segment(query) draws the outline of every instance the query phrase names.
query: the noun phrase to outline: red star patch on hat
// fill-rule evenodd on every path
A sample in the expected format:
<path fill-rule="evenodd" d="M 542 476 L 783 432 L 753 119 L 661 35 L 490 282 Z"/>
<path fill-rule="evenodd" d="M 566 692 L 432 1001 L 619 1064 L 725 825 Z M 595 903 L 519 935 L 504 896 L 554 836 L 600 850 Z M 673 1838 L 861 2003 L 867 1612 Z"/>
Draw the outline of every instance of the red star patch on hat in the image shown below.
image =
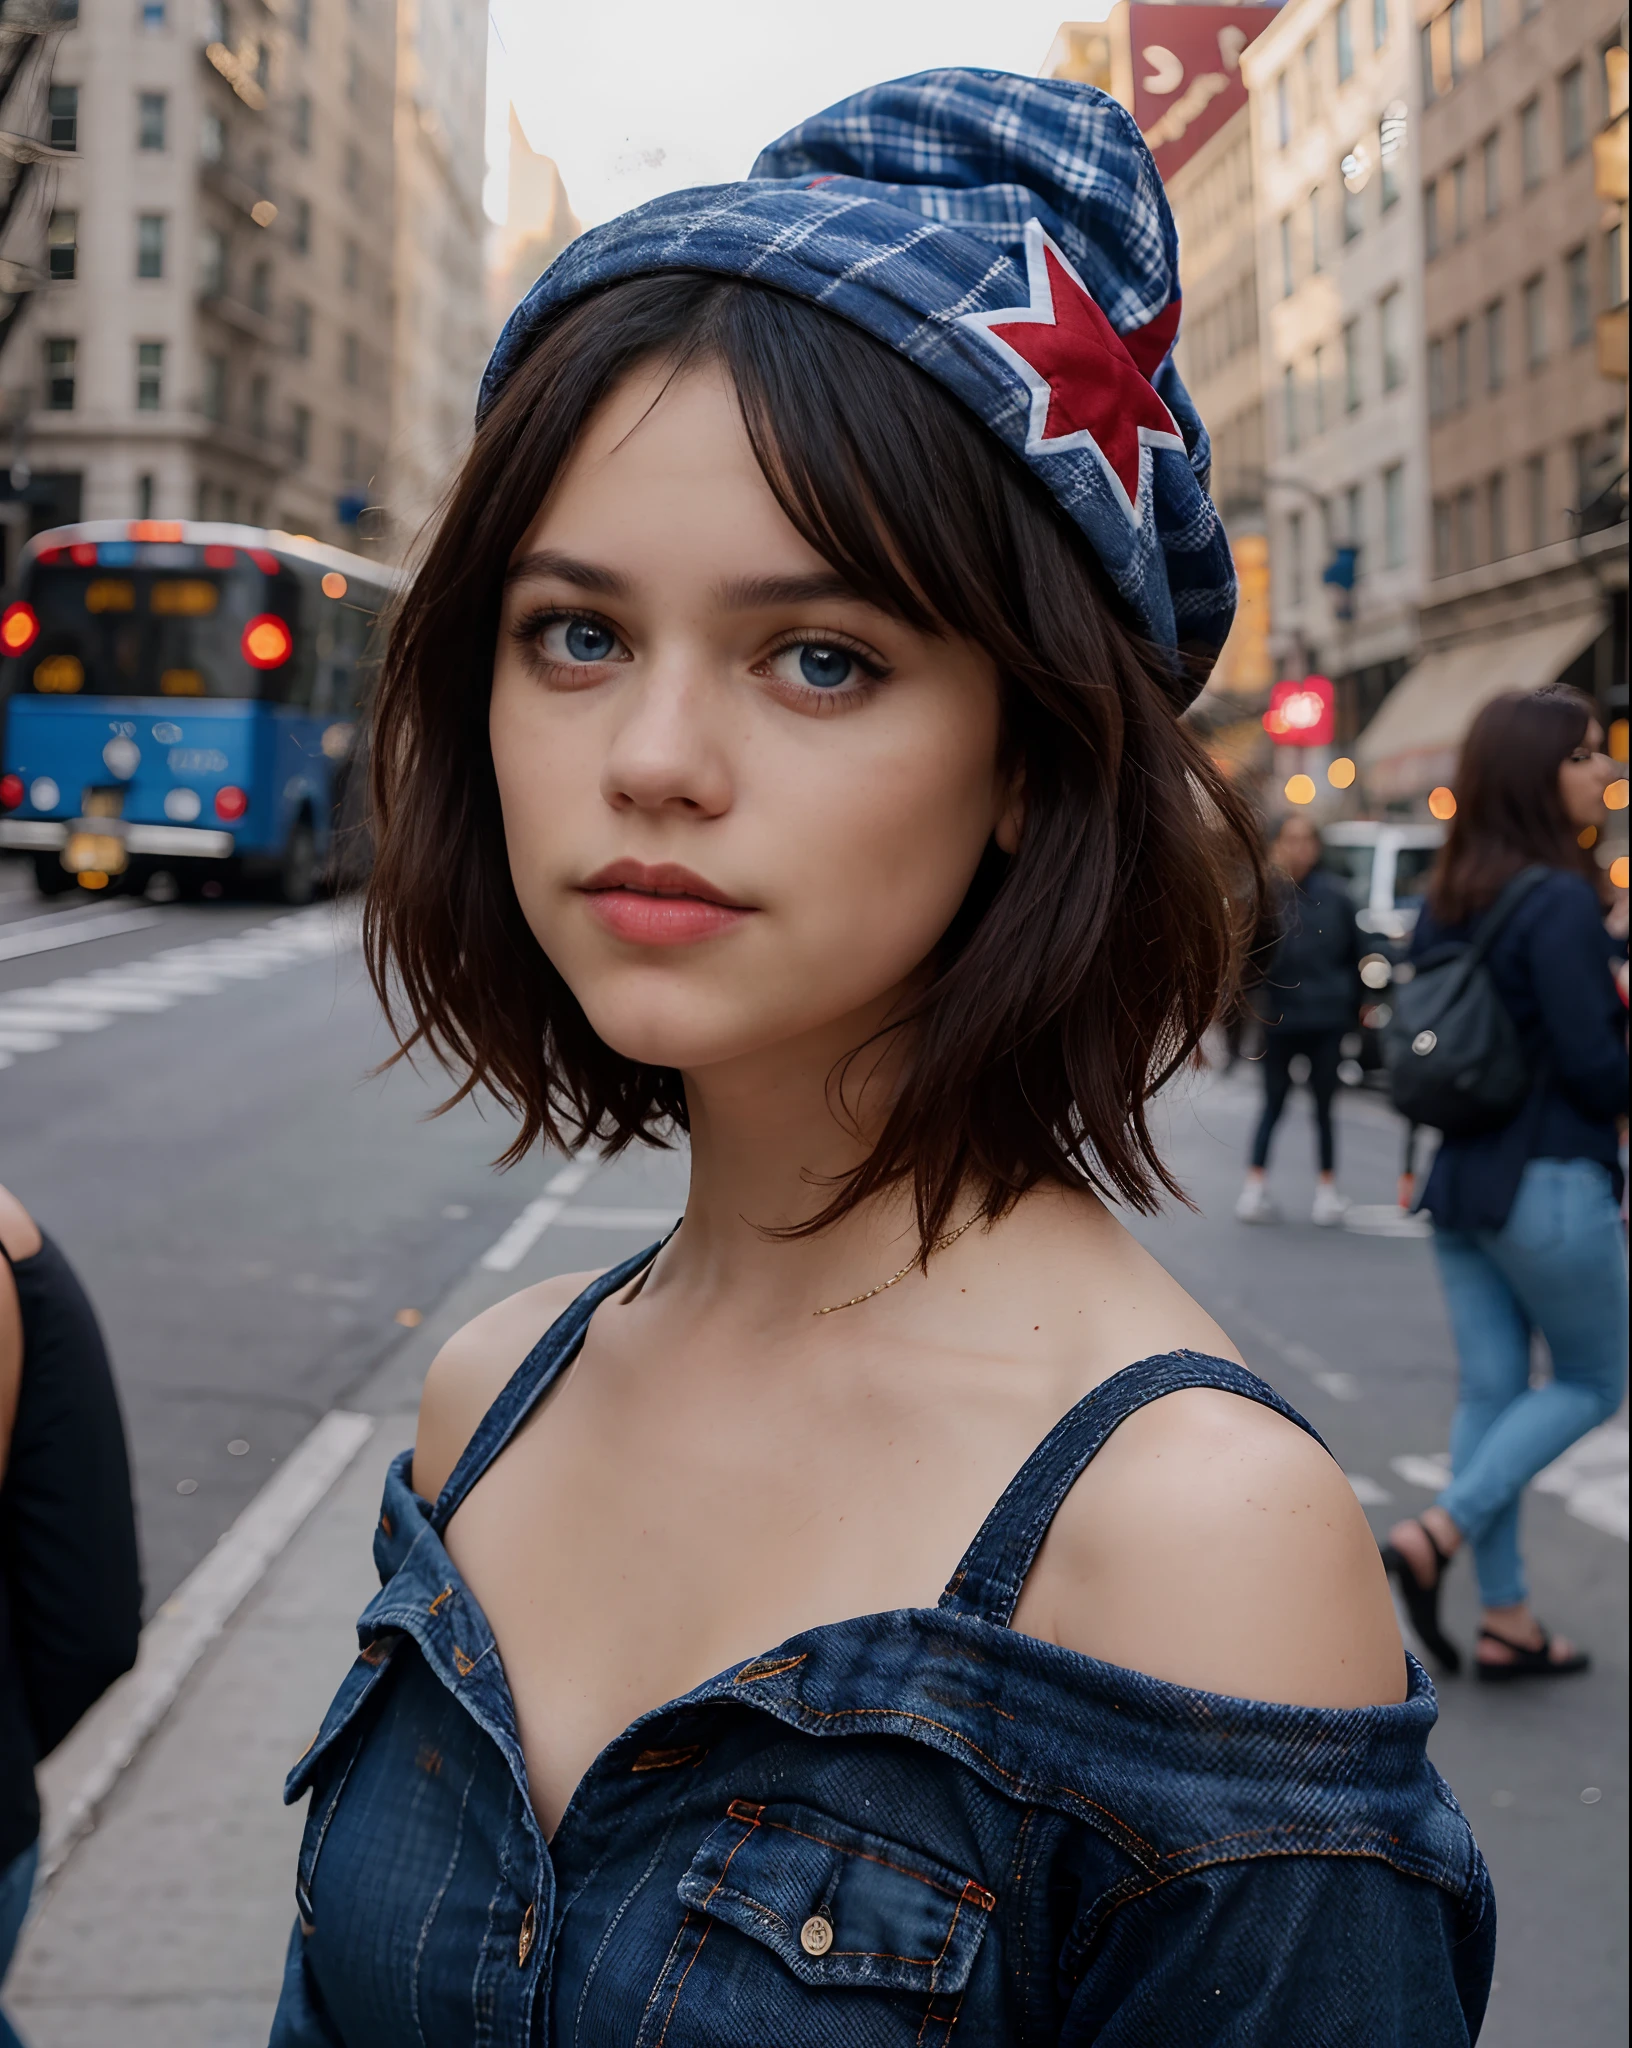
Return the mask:
<path fill-rule="evenodd" d="M 1137 526 L 1142 449 L 1155 446 L 1185 452 L 1182 434 L 1148 379 L 1169 350 L 1178 326 L 1179 302 L 1175 300 L 1153 320 L 1125 336 L 1118 334 L 1072 265 L 1035 218 L 1025 227 L 1029 304 L 961 317 L 961 323 L 976 330 L 1019 374 L 1031 392 L 1026 454 L 1087 450 L 1098 462 L 1132 524 Z"/>

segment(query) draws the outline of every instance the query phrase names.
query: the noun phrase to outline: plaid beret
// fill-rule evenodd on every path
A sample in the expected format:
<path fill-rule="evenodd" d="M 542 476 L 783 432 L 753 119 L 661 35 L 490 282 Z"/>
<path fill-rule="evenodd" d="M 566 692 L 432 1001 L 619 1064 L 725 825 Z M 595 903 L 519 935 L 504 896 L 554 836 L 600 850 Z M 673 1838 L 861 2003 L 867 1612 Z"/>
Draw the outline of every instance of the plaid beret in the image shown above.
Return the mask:
<path fill-rule="evenodd" d="M 1208 495 L 1209 440 L 1171 359 L 1180 313 L 1176 228 L 1151 154 L 1128 112 L 1107 94 L 1076 82 L 949 68 L 870 87 L 804 122 L 762 151 L 746 182 L 667 194 L 577 238 L 559 255 L 507 321 L 481 383 L 479 419 L 561 307 L 615 280 L 669 270 L 710 272 L 774 286 L 843 317 L 900 353 L 956 396 L 1028 468 L 1082 532 L 1146 633 L 1159 645 L 1211 656 L 1222 644 L 1234 613 L 1236 577 L 1223 525 Z"/>

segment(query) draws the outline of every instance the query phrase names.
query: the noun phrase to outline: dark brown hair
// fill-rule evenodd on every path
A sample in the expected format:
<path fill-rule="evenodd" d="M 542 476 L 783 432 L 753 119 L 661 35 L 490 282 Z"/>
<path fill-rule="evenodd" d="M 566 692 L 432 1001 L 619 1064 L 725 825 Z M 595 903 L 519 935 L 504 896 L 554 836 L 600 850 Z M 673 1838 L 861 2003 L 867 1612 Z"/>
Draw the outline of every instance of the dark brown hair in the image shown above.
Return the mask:
<path fill-rule="evenodd" d="M 1566 815 L 1559 787 L 1559 768 L 1584 741 L 1596 712 L 1590 700 L 1573 689 L 1555 686 L 1535 692 L 1505 694 L 1490 701 L 1476 716 L 1466 736 L 1455 778 L 1456 813 L 1427 888 L 1430 912 L 1442 925 L 1458 924 L 1491 904 L 1508 880 L 1528 866 L 1539 864 L 1581 873 L 1600 888 L 1599 870 L 1577 840 L 1577 829 Z"/>
<path fill-rule="evenodd" d="M 1176 1185 L 1157 1156 L 1146 1101 L 1191 1053 L 1234 979 L 1263 885 L 1253 821 L 1174 710 L 1174 662 L 1139 638 L 1084 541 L 998 441 L 924 374 L 849 324 L 774 290 L 685 272 L 624 281 L 564 312 L 489 409 L 394 622 L 376 705 L 371 775 L 376 861 L 365 907 L 367 963 L 405 1054 L 425 1047 L 460 1081 L 447 1106 L 484 1087 L 520 1120 L 507 1164 L 541 1140 L 570 1149 L 592 1137 L 613 1151 L 687 1124 L 681 1075 L 622 1057 L 603 1043 L 525 923 L 509 878 L 486 720 L 505 568 L 595 410 L 637 365 L 719 362 L 734 384 L 756 458 L 790 522 L 860 595 L 927 632 L 963 636 L 988 651 L 1001 677 L 1004 744 L 1024 774 L 1026 822 L 1013 860 L 990 847 L 934 961 L 930 986 L 890 1031 L 903 1034 L 895 1097 L 872 1151 L 808 1227 L 817 1230 L 883 1188 L 910 1182 L 925 1248 L 968 1189 L 994 1218 L 1040 1180 L 1092 1186 L 1145 1210 Z"/>

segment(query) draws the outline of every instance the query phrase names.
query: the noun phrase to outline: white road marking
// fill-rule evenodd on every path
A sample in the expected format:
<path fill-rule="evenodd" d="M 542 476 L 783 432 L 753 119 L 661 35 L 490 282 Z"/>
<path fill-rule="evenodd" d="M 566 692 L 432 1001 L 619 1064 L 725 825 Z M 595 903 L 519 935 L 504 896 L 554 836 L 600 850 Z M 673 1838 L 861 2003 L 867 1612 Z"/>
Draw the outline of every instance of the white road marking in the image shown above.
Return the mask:
<path fill-rule="evenodd" d="M 155 925 L 161 921 L 158 912 L 133 910 L 110 910 L 76 918 L 71 923 L 67 918 L 24 922 L 0 927 L 0 961 L 25 957 Z"/>
<path fill-rule="evenodd" d="M 1357 1499 L 1363 1507 L 1389 1505 L 1393 1499 L 1392 1494 L 1377 1482 L 1364 1474 L 1348 1473 L 1345 1474 Z"/>
<path fill-rule="evenodd" d="M 90 1827 L 102 1802 L 174 1701 L 190 1672 L 245 1598 L 373 1434 L 376 1417 L 336 1409 L 325 1415 L 178 1589 L 142 1629 L 136 1666 L 105 1694 L 40 1769 L 45 1809 L 39 1874 L 43 1880 L 59 1869 L 77 1837 Z"/>
<path fill-rule="evenodd" d="M 1629 1540 L 1628 1482 L 1629 1436 L 1626 1424 L 1614 1420 L 1594 1429 L 1534 1477 L 1534 1490 L 1562 1499 L 1570 1516 L 1624 1542 Z M 1431 1455 L 1407 1454 L 1390 1460 L 1393 1471 L 1409 1484 L 1437 1494 L 1449 1485 L 1452 1476 L 1448 1454 Z"/>
<path fill-rule="evenodd" d="M 579 1207 L 566 1209 L 554 1220 L 557 1228 L 642 1232 L 668 1229 L 675 1223 L 678 1211 L 672 1208 L 607 1208 Z"/>
<path fill-rule="evenodd" d="M 598 1161 L 579 1159 L 560 1169 L 547 1184 L 546 1193 L 527 1204 L 479 1262 L 485 1271 L 512 1272 L 548 1228 L 562 1217 L 569 1197 L 586 1185 L 596 1169 Z"/>
<path fill-rule="evenodd" d="M 360 942 L 360 927 L 355 913 L 323 905 L 235 934 L 166 949 L 158 955 L 35 987 L 0 993 L 0 1069 L 14 1064 L 16 1055 L 50 1050 L 62 1043 L 60 1033 L 94 1031 L 126 1015 L 159 1014 L 194 998 L 215 994 L 232 983 L 261 979 L 287 968 L 350 951 Z M 161 922 L 156 912 L 101 912 L 73 924 L 75 936 L 93 937 Z M 0 959 L 6 958 L 7 928 L 0 925 Z M 45 936 L 37 931 L 12 934 L 18 940 Z M 59 935 L 51 943 L 70 943 Z"/>
<path fill-rule="evenodd" d="M 1410 1485 L 1435 1493 L 1442 1491 L 1449 1485 L 1452 1477 L 1448 1453 L 1429 1456 L 1407 1454 L 1390 1459 L 1391 1469 Z"/>

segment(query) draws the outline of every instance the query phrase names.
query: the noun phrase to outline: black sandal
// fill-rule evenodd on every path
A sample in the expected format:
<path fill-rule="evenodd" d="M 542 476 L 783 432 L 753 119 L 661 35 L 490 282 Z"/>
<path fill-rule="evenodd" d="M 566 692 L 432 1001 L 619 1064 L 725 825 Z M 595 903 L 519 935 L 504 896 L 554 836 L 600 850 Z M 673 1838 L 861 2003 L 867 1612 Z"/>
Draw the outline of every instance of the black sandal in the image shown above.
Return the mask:
<path fill-rule="evenodd" d="M 1590 1658 L 1585 1651 L 1575 1651 L 1568 1658 L 1554 1659 L 1551 1654 L 1554 1638 L 1550 1632 L 1543 1630 L 1543 1643 L 1538 1647 L 1518 1645 L 1489 1628 L 1481 1628 L 1480 1639 L 1499 1644 L 1511 1653 L 1510 1660 L 1498 1662 L 1476 1661 L 1476 1672 L 1482 1682 L 1499 1682 L 1534 1677 L 1544 1678 L 1575 1674 L 1590 1668 Z"/>
<path fill-rule="evenodd" d="M 1412 1627 L 1422 1643 L 1450 1676 L 1460 1672 L 1461 1653 L 1443 1632 L 1439 1620 L 1439 1594 L 1445 1571 L 1451 1559 L 1440 1547 L 1428 1526 L 1419 1520 L 1415 1524 L 1422 1531 L 1438 1562 L 1433 1582 L 1424 1587 L 1408 1559 L 1392 1543 L 1383 1548 L 1382 1557 L 1387 1573 L 1396 1583 Z"/>

